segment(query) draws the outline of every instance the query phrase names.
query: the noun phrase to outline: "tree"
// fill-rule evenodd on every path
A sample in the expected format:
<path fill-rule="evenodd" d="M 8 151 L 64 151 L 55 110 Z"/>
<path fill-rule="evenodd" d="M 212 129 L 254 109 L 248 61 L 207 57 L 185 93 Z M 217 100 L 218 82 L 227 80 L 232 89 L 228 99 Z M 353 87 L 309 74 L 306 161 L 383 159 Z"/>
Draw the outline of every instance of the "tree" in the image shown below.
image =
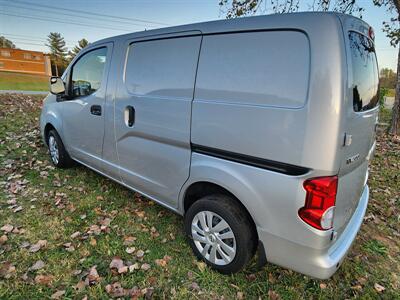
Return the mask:
<path fill-rule="evenodd" d="M 0 36 L 0 47 L 5 48 L 14 48 L 12 49 L 16 48 L 15 44 L 14 43 L 3 36 Z"/>
<path fill-rule="evenodd" d="M 84 48 L 89 45 L 89 42 L 84 38 L 80 40 L 79 40 L 77 45 L 71 50 L 73 51 L 69 51 L 68 56 L 69 54 L 69 61 L 73 61 L 71 60 Z"/>
<path fill-rule="evenodd" d="M 383 30 L 386 34 L 390 41 L 391 45 L 398 48 L 397 74 L 396 78 L 395 99 L 394 104 L 392 110 L 392 119 L 390 128 L 389 132 L 396 136 L 400 135 L 400 46 L 399 48 L 400 40 L 400 0 L 373 0 L 375 5 L 380 6 L 385 6 L 388 12 L 394 15 L 389 21 L 383 22 Z"/>
<path fill-rule="evenodd" d="M 395 89 L 396 85 L 396 81 L 397 77 L 396 73 L 391 69 L 387 68 L 383 68 L 380 72 L 380 87 L 382 88 L 391 89 Z"/>
<path fill-rule="evenodd" d="M 60 68 L 60 73 L 65 68 L 67 60 L 66 61 L 66 56 L 67 52 L 66 43 L 64 39 L 61 35 L 60 33 L 52 32 L 48 35 L 47 42 L 48 40 L 48 44 L 45 45 L 48 46 L 50 50 L 50 56 L 52 60 L 55 67 L 56 76 L 59 76 L 59 70 Z"/>
<path fill-rule="evenodd" d="M 300 7 L 300 0 L 270 0 L 270 2 L 267 0 L 220 0 L 219 5 L 222 12 L 225 13 L 227 18 L 233 18 L 252 15 L 262 10 L 265 14 L 268 10 L 276 13 L 286 13 L 297 12 Z M 313 11 L 335 11 L 350 14 L 358 14 L 359 17 L 364 10 L 362 7 L 358 6 L 355 0 L 315 0 L 308 6 L 308 10 Z"/>

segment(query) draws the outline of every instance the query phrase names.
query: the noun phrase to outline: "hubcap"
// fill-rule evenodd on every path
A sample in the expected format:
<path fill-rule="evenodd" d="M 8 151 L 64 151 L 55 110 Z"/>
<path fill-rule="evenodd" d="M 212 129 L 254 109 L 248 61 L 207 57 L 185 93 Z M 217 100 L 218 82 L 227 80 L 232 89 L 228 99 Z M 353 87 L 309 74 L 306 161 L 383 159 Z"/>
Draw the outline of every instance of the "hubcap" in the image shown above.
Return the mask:
<path fill-rule="evenodd" d="M 59 160 L 59 155 L 58 146 L 56 141 L 54 137 L 55 136 L 50 136 L 49 139 L 49 149 L 51 158 L 53 162 L 53 163 L 57 165 Z"/>
<path fill-rule="evenodd" d="M 234 233 L 229 225 L 222 217 L 215 213 L 210 211 L 201 211 L 195 215 L 192 221 L 191 229 L 192 237 L 197 248 L 203 257 L 212 263 L 218 265 L 226 265 L 232 262 L 236 254 L 236 241 Z"/>

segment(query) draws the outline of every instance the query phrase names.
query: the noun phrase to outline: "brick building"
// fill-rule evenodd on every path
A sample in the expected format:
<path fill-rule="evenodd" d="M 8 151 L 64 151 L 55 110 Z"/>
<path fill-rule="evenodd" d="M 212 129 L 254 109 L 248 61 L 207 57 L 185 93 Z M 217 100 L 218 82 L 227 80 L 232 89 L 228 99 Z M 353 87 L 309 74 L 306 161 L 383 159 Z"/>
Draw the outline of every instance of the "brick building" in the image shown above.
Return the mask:
<path fill-rule="evenodd" d="M 43 75 L 51 76 L 51 68 L 50 57 L 42 52 L 26 50 L 5 48 L 0 48 L 0 71 L 16 72 Z"/>

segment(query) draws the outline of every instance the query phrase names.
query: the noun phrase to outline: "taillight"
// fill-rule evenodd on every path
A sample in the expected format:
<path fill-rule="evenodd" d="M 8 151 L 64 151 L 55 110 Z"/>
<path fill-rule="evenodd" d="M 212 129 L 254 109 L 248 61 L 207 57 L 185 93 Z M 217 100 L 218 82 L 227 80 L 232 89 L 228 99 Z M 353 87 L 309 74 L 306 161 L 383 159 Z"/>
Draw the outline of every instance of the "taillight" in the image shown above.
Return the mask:
<path fill-rule="evenodd" d="M 330 176 L 328 177 L 320 177 L 306 180 L 303 185 L 306 192 L 305 206 L 299 210 L 299 215 L 303 221 L 315 228 L 322 230 L 327 230 L 333 228 L 333 222 L 337 190 L 338 176 Z"/>

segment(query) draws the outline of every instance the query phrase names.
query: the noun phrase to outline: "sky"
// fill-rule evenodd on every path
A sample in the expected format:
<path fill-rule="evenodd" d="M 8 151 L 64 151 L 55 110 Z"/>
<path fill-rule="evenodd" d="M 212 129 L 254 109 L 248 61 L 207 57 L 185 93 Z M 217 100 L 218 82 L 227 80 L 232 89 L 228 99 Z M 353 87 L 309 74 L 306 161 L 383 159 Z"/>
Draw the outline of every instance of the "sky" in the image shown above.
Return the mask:
<path fill-rule="evenodd" d="M 62 33 L 70 50 L 80 39 L 85 38 L 91 42 L 107 37 L 141 30 L 213 20 L 223 19 L 224 15 L 220 10 L 217 0 L 115 0 L 111 1 L 103 0 L 80 0 L 60 1 L 38 0 L 0 0 L 0 34 L 13 41 L 18 48 L 48 52 L 45 40 L 50 31 Z M 372 0 L 358 0 L 359 5 L 365 8 L 362 18 L 374 28 L 376 37 L 375 41 L 379 68 L 390 68 L 396 71 L 398 50 L 391 46 L 389 40 L 382 31 L 382 22 L 389 19 L 391 15 L 383 8 L 374 7 Z"/>

